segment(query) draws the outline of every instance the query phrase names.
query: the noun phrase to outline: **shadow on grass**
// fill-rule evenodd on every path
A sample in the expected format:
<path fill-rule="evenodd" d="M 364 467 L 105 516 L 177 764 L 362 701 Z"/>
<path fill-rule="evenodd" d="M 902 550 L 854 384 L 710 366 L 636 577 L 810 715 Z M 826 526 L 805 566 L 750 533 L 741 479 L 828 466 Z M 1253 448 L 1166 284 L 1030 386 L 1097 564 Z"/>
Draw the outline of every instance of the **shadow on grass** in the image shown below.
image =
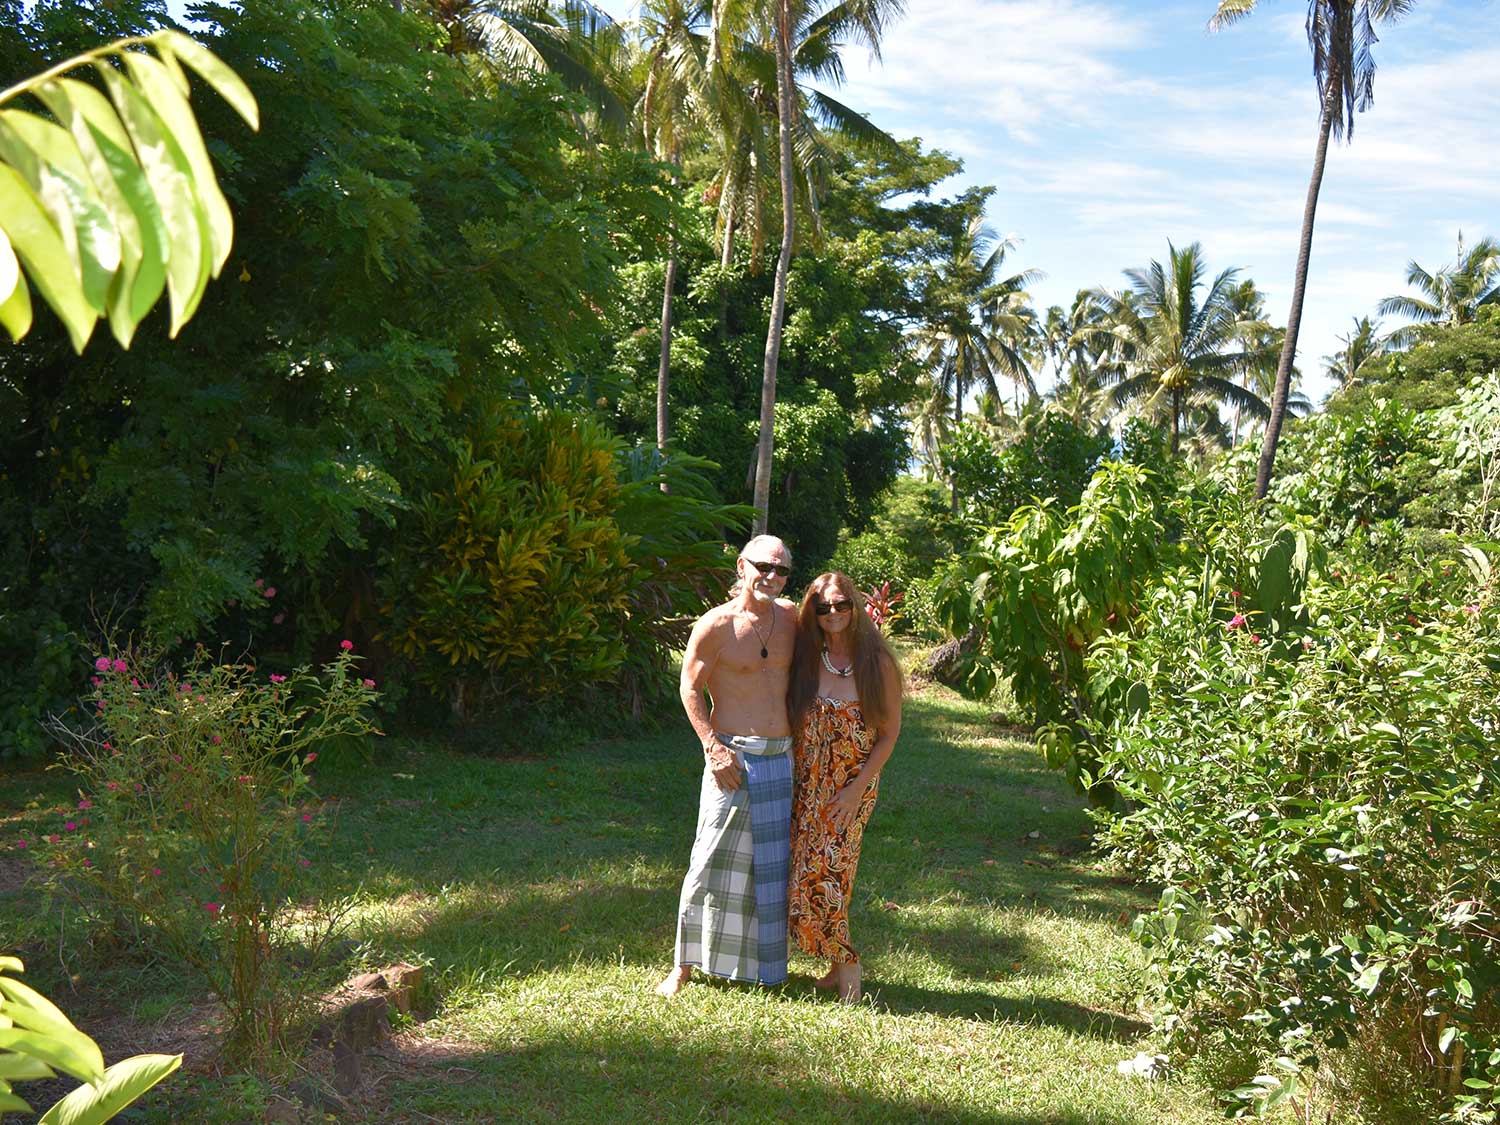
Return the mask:
<path fill-rule="evenodd" d="M 857 1123 L 982 1122 L 992 1125 L 1133 1125 L 1160 1121 L 1159 1115 L 1116 1105 L 1105 1113 L 1081 1106 L 1059 1107 L 1055 1090 L 1046 1100 L 1046 1112 L 956 1105 L 938 1095 L 903 1092 L 899 1073 L 886 1075 L 870 1066 L 819 1072 L 816 1062 L 771 1042 L 747 1043 L 737 1052 L 716 1044 L 686 1044 L 657 1036 L 619 1034 L 582 1036 L 533 1042 L 512 1051 L 481 1051 L 429 1063 L 414 1072 L 397 1057 L 391 1060 L 400 1069 L 381 1084 L 383 1103 L 371 1118 L 384 1121 L 414 1120 L 413 1113 L 444 1122 L 509 1120 L 608 1123 L 671 1121 L 741 1121 L 802 1120 Z M 1004 1089 L 992 1089 L 995 1099 L 1019 1102 L 1035 1099 L 1035 1089 L 1006 1098 Z M 445 1069 L 442 1077 L 421 1073 L 429 1067 Z M 967 1063 L 977 1068 L 993 1064 L 979 1057 Z"/>

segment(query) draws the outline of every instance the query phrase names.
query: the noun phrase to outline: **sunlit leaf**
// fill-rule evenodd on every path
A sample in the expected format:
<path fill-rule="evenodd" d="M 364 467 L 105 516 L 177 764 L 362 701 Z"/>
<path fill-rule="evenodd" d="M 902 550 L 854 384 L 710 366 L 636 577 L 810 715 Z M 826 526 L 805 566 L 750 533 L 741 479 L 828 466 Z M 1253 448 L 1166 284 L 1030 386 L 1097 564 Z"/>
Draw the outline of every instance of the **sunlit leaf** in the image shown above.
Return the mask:
<path fill-rule="evenodd" d="M 38 201 L 19 174 L 7 165 L 0 164 L 0 224 L 29 277 L 66 326 L 75 349 L 81 352 L 91 333 L 96 318 L 86 299 L 67 247 Z"/>

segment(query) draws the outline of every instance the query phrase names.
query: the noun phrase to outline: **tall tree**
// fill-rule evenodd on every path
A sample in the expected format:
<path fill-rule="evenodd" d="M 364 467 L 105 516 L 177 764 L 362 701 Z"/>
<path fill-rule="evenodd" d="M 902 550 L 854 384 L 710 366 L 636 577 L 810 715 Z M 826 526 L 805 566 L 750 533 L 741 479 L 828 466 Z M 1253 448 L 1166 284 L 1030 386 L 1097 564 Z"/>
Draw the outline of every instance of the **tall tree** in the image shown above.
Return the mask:
<path fill-rule="evenodd" d="M 1179 249 L 1170 243 L 1167 264 L 1153 260 L 1147 268 L 1126 270 L 1131 288 L 1122 294 L 1099 290 L 1095 296 L 1108 316 L 1121 371 L 1113 391 L 1117 404 L 1140 402 L 1148 413 L 1164 414 L 1170 429 L 1172 454 L 1178 453 L 1183 419 L 1193 411 L 1211 428 L 1218 420 L 1217 405 L 1226 403 L 1255 416 L 1266 417 L 1270 410 L 1263 399 L 1234 380 L 1244 365 L 1242 306 L 1236 297 L 1236 269 L 1218 273 L 1199 297 L 1205 270 L 1198 243 Z"/>
<path fill-rule="evenodd" d="M 706 113 L 709 102 L 706 31 L 712 10 L 702 0 L 649 0 L 642 8 L 638 24 L 642 38 L 644 79 L 635 110 L 645 145 L 658 159 L 679 167 L 685 145 L 691 141 L 695 125 Z M 656 424 L 657 448 L 665 450 L 669 434 L 669 401 L 673 292 L 677 271 L 676 229 L 670 231 L 661 308 Z"/>
<path fill-rule="evenodd" d="M 1026 357 L 1028 329 L 1035 325 L 1035 313 L 1029 308 L 1024 288 L 1041 275 L 1033 269 L 1002 277 L 1005 258 L 1016 242 L 999 238 L 984 224 L 981 209 L 988 190 L 972 197 L 969 220 L 952 238 L 946 255 L 938 265 L 931 293 L 934 313 L 917 337 L 924 365 L 933 374 L 935 399 L 951 400 L 955 429 L 962 420 L 964 398 L 976 387 L 1000 399 L 999 382 L 1003 379 L 1025 387 L 1035 396 L 1035 386 Z M 953 509 L 958 509 L 958 481 L 951 481 Z"/>
<path fill-rule="evenodd" d="M 1485 237 L 1467 250 L 1460 230 L 1454 264 L 1430 273 L 1413 260 L 1408 263 L 1406 284 L 1419 291 L 1420 296 L 1398 295 L 1385 298 L 1378 306 L 1379 314 L 1403 316 L 1419 324 L 1435 322 L 1455 326 L 1473 322 L 1478 306 L 1500 301 L 1500 247 L 1493 238 Z M 1391 343 L 1399 347 L 1408 346 L 1415 337 L 1415 324 L 1392 332 Z"/>
<path fill-rule="evenodd" d="M 1306 31 L 1312 55 L 1314 77 L 1321 103 L 1319 135 L 1306 200 L 1289 316 L 1257 473 L 1256 496 L 1262 499 L 1269 488 L 1281 427 L 1287 408 L 1307 278 L 1316 209 L 1330 139 L 1352 137 L 1354 112 L 1365 110 L 1373 101 L 1375 22 L 1395 20 L 1410 9 L 1416 0 L 1308 0 Z M 1220 0 L 1209 27 L 1216 31 L 1249 15 L 1260 0 Z"/>
<path fill-rule="evenodd" d="M 760 425 L 753 504 L 757 510 L 756 533 L 765 531 L 768 515 L 776 397 L 776 379 L 785 320 L 786 292 L 796 231 L 796 146 L 805 149 L 813 138 L 798 134 L 803 119 L 797 114 L 798 90 L 794 66 L 799 53 L 818 61 L 811 74 L 816 80 L 837 84 L 844 79 L 840 51 L 851 43 L 863 43 L 878 60 L 885 26 L 904 11 L 904 0 L 846 0 L 830 5 L 821 0 L 721 0 L 715 5 L 713 58 L 726 38 L 758 26 L 771 39 L 775 64 L 779 150 L 778 167 L 781 190 L 782 231 L 764 356 Z"/>

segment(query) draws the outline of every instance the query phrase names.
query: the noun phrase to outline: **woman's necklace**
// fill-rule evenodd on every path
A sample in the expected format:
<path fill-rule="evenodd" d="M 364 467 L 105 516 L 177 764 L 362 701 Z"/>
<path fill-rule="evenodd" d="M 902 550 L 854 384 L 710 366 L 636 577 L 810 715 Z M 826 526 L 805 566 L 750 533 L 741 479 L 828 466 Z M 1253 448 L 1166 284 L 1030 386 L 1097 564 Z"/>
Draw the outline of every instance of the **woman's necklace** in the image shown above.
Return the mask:
<path fill-rule="evenodd" d="M 756 627 L 753 618 L 748 618 L 748 623 L 757 637 L 761 642 L 760 655 L 763 660 L 768 659 L 768 644 L 770 639 L 774 634 L 774 630 L 776 619 L 776 608 L 773 601 L 770 627 L 765 637 L 761 637 L 759 631 Z"/>
<path fill-rule="evenodd" d="M 853 672 L 852 661 L 849 667 L 842 669 L 835 667 L 830 657 L 829 650 L 825 644 L 822 650 L 822 662 L 829 672 L 840 678 L 848 678 Z"/>

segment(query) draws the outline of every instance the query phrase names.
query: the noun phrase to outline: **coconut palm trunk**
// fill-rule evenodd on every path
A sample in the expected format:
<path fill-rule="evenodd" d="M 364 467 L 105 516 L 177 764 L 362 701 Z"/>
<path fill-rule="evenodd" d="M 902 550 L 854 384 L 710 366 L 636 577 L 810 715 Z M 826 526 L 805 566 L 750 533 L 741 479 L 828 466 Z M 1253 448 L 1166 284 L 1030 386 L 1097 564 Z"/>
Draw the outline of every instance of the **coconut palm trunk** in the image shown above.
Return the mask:
<path fill-rule="evenodd" d="M 791 50 L 792 17 L 789 0 L 776 0 L 776 51 L 782 209 L 782 237 L 774 283 L 772 308 L 766 343 L 761 403 L 760 426 L 753 500 L 757 513 L 754 523 L 755 534 L 765 534 L 768 522 L 777 373 L 783 332 L 787 286 L 795 229 L 792 135 L 794 87 Z"/>
<path fill-rule="evenodd" d="M 664 452 L 669 434 L 668 396 L 669 392 L 672 325 L 672 304 L 677 266 L 675 239 L 666 263 L 660 326 L 660 350 L 657 392 L 656 425 L 658 449 Z"/>
<path fill-rule="evenodd" d="M 1294 277 L 1294 290 L 1274 386 L 1271 413 L 1267 421 L 1258 468 L 1255 495 L 1257 499 L 1263 499 L 1269 489 L 1282 422 L 1285 417 L 1307 280 L 1316 211 L 1328 148 L 1343 82 L 1331 65 L 1326 81 L 1319 136 L 1305 205 L 1299 250 Z"/>

